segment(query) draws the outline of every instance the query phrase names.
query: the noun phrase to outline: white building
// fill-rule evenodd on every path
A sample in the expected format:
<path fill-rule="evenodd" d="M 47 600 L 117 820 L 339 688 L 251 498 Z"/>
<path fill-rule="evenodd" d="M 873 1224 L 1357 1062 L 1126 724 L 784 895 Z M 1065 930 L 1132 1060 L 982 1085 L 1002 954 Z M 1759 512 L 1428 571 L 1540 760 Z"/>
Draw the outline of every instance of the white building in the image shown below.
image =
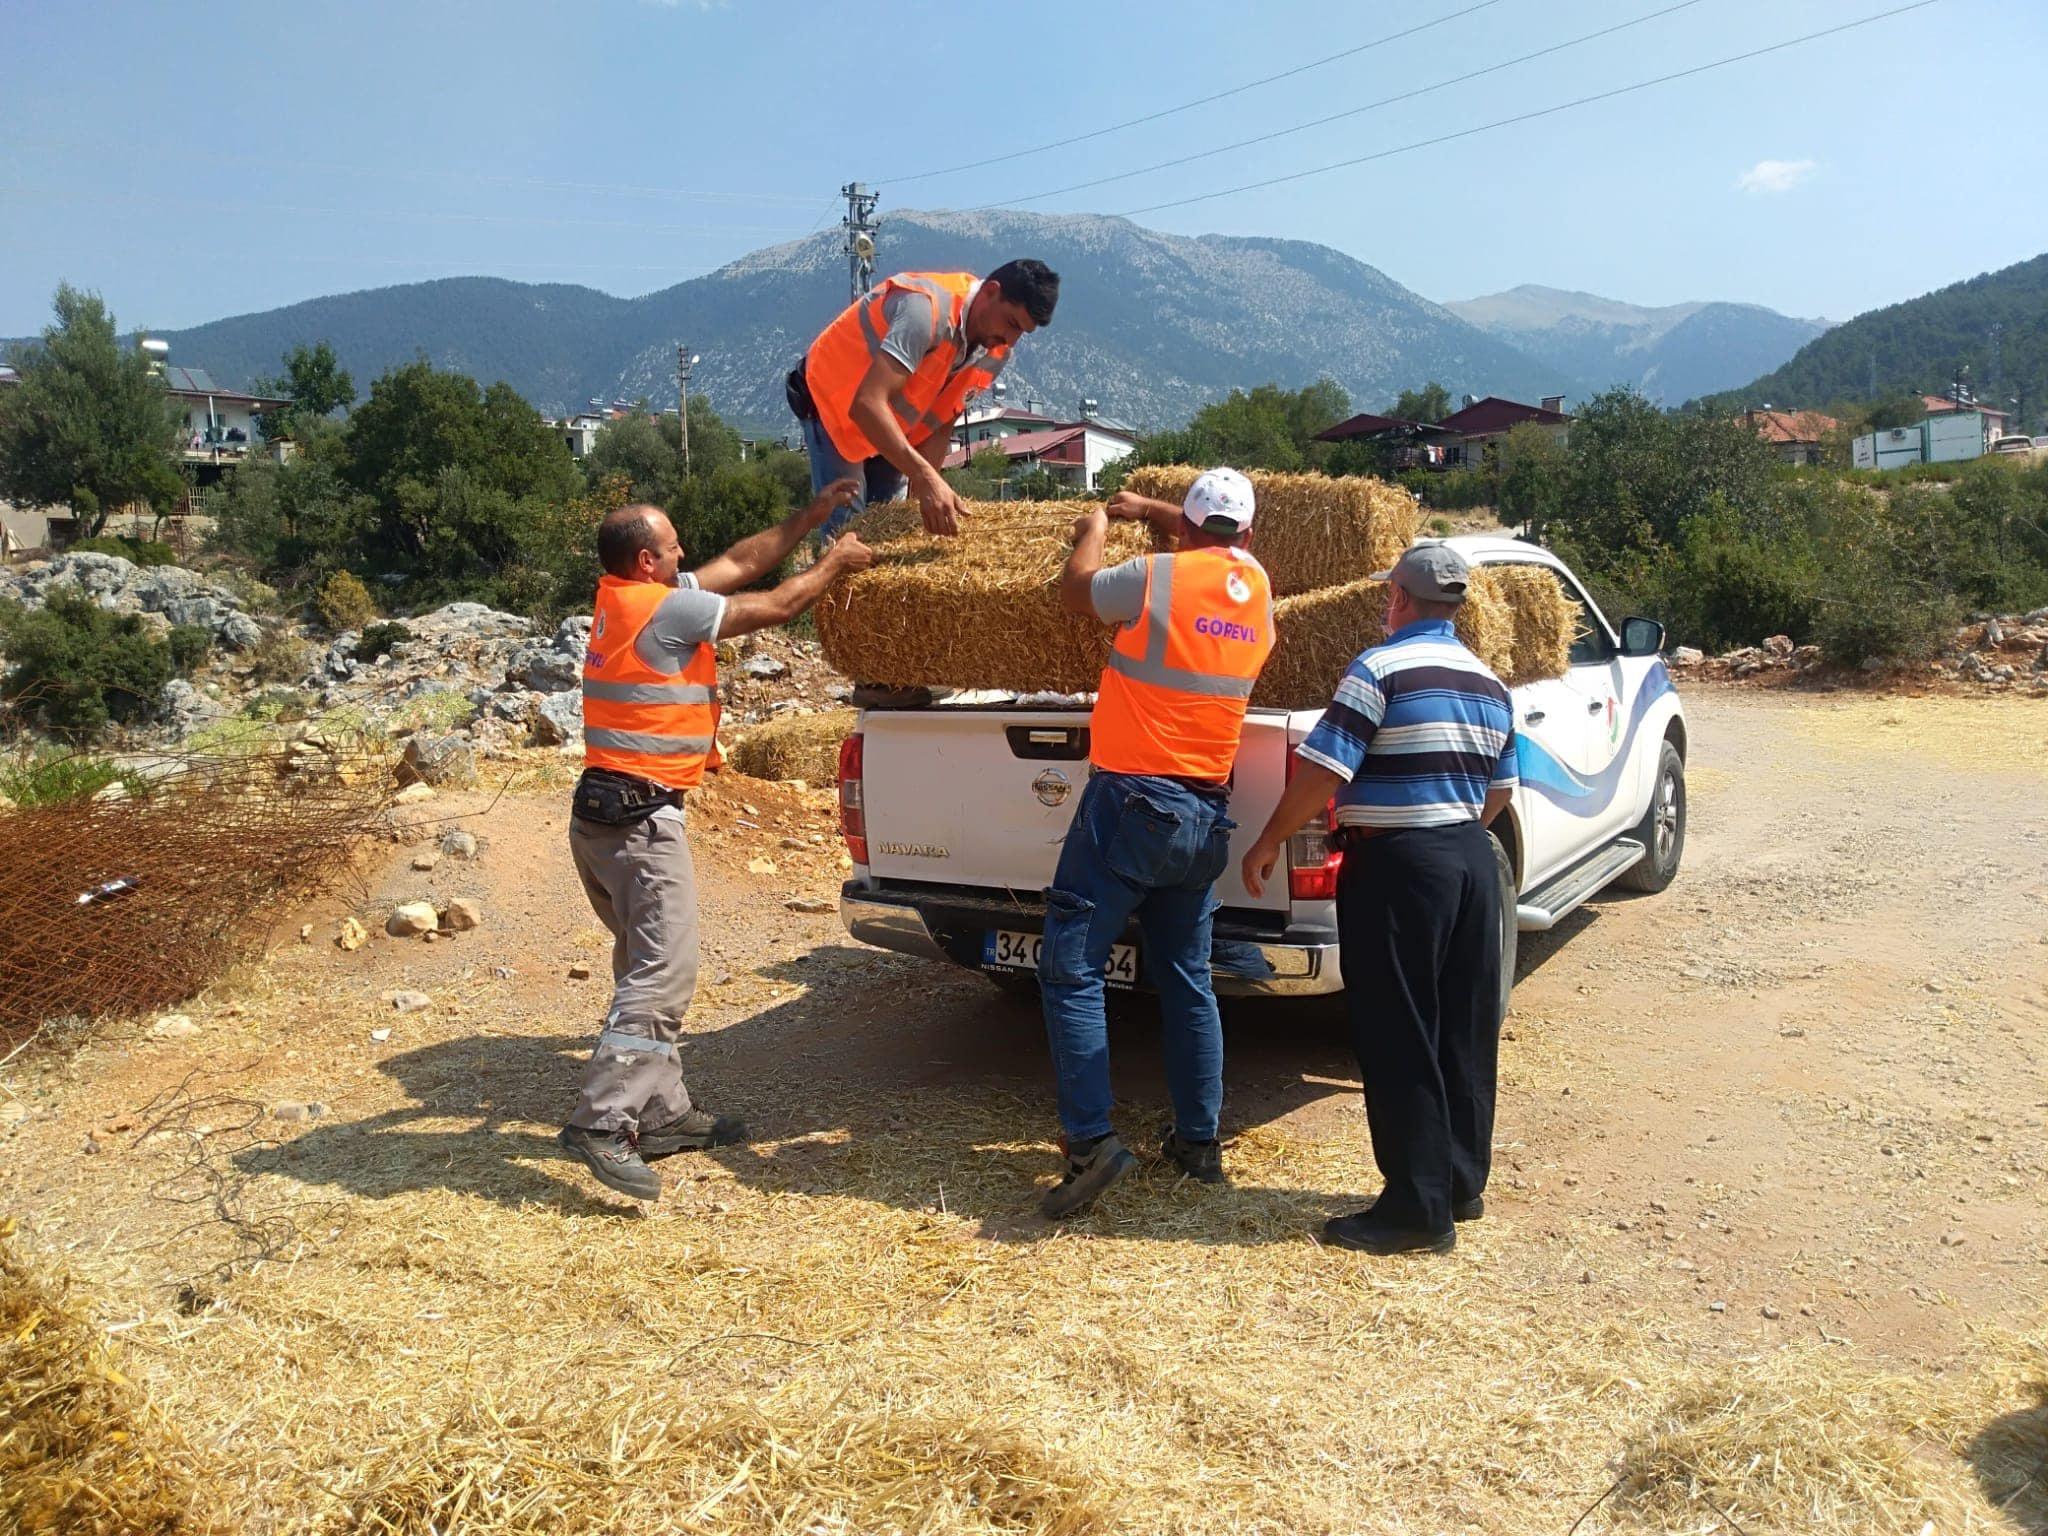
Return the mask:
<path fill-rule="evenodd" d="M 1042 468 L 1078 492 L 1091 493 L 1097 489 L 1102 469 L 1128 456 L 1135 447 L 1135 436 L 1121 429 L 1086 421 L 986 437 L 951 450 L 944 463 L 944 468 L 963 468 L 974 454 L 997 448 L 1009 459 L 1013 474 Z"/>
<path fill-rule="evenodd" d="M 289 406 L 289 400 L 226 389 L 216 384 L 205 370 L 166 364 L 160 370 L 174 413 L 181 419 L 183 456 L 188 463 L 213 464 L 236 461 L 263 447 L 260 420 L 264 412 Z"/>

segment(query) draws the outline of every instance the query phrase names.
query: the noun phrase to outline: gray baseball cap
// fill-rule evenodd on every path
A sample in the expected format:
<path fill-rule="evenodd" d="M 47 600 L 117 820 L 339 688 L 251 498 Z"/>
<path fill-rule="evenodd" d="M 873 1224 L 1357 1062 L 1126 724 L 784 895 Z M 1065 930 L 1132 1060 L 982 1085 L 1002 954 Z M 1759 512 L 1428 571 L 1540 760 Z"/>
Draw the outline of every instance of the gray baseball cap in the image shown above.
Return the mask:
<path fill-rule="evenodd" d="M 1390 569 L 1373 574 L 1371 580 L 1395 582 L 1416 598 L 1427 602 L 1460 603 L 1466 596 L 1470 571 L 1468 563 L 1457 551 L 1442 541 L 1427 540 L 1413 543 Z"/>

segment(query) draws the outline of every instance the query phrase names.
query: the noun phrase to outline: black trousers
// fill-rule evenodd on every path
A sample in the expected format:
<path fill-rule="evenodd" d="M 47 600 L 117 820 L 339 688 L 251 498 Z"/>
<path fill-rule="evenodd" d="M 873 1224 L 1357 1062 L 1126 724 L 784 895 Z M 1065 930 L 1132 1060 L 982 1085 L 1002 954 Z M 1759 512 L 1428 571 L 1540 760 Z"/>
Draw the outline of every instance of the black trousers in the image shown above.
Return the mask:
<path fill-rule="evenodd" d="M 1337 903 L 1346 1003 L 1364 1087 L 1372 1147 L 1386 1184 L 1374 1211 L 1392 1225 L 1438 1233 L 1452 1229 L 1451 1205 L 1481 1194 L 1487 1182 L 1495 1105 L 1499 1029 L 1500 895 L 1490 837 L 1476 821 L 1440 827 L 1399 829 L 1351 843 L 1340 870 Z"/>

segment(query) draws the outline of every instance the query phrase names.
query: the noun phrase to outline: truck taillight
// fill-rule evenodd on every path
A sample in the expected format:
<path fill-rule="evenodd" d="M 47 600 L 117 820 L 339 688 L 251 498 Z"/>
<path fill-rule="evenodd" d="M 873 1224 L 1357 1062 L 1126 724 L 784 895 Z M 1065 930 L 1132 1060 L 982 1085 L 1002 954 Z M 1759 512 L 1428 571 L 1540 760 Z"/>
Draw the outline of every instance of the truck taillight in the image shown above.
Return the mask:
<path fill-rule="evenodd" d="M 1289 838 L 1288 849 L 1290 899 L 1297 901 L 1334 899 L 1343 854 L 1333 843 L 1332 832 L 1335 804 L 1334 798 Z M 1291 781 L 1297 758 L 1291 753 L 1287 757 L 1288 776 Z"/>
<path fill-rule="evenodd" d="M 850 857 L 856 865 L 865 866 L 869 863 L 865 824 L 863 788 L 864 737 L 857 731 L 840 743 L 838 763 L 840 826 Z"/>

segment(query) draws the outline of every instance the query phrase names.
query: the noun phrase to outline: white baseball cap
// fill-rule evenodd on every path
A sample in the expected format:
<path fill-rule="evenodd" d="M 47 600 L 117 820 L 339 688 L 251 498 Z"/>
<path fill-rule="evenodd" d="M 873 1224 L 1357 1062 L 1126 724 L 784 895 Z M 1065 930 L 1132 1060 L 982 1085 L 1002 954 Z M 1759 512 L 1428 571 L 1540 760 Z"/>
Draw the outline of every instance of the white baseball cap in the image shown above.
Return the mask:
<path fill-rule="evenodd" d="M 1254 514 L 1254 490 L 1247 477 L 1235 469 L 1220 467 L 1205 471 L 1194 482 L 1184 499 L 1183 512 L 1189 522 L 1211 534 L 1242 533 L 1252 525 Z"/>

